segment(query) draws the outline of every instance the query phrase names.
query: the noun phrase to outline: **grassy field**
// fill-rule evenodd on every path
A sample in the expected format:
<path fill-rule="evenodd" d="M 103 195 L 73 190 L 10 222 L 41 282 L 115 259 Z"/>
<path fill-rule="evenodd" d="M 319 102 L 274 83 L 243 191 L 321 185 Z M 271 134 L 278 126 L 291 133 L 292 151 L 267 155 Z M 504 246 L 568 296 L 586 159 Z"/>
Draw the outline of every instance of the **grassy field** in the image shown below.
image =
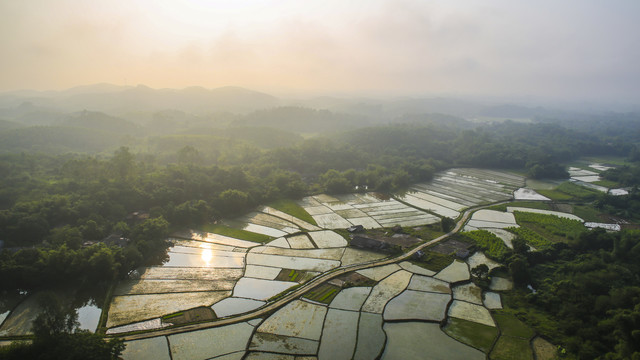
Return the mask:
<path fill-rule="evenodd" d="M 498 334 L 497 328 L 465 320 L 450 317 L 448 322 L 444 329 L 445 333 L 459 341 L 481 350 L 486 353 L 490 351 Z"/>
<path fill-rule="evenodd" d="M 435 224 L 427 225 L 416 227 L 403 227 L 403 232 L 412 236 L 425 240 L 429 240 L 434 239 L 445 234 L 441 230 L 440 224 L 439 223 Z"/>
<path fill-rule="evenodd" d="M 426 269 L 437 272 L 443 269 L 449 265 L 454 261 L 453 257 L 449 255 L 445 255 L 438 253 L 426 250 L 424 251 L 425 255 L 421 260 L 417 261 L 413 261 L 411 262 Z"/>
<path fill-rule="evenodd" d="M 309 223 L 317 226 L 317 224 L 308 212 L 294 201 L 287 199 L 281 199 L 268 204 L 271 207 L 293 216 L 301 220 L 305 221 Z"/>
<path fill-rule="evenodd" d="M 573 208 L 573 213 L 577 216 L 588 222 L 601 222 L 602 220 L 600 217 L 601 213 L 592 206 L 584 205 L 574 205 Z"/>
<path fill-rule="evenodd" d="M 499 311 L 492 314 L 501 332 L 501 335 L 490 354 L 490 359 L 534 359 L 533 351 L 530 345 L 530 340 L 535 334 L 534 330 L 530 328 L 512 314 L 505 312 Z"/>
<path fill-rule="evenodd" d="M 493 360 L 533 360 L 534 358 L 533 353 L 529 341 L 524 339 L 510 336 L 501 335 L 490 354 L 490 358 Z"/>
<path fill-rule="evenodd" d="M 502 335 L 507 335 L 509 336 L 522 338 L 528 340 L 532 338 L 535 334 L 535 332 L 525 324 L 521 321 L 514 315 L 509 313 L 503 312 L 495 312 L 493 316 L 497 323 Z"/>
<path fill-rule="evenodd" d="M 561 201 L 566 200 L 580 200 L 587 201 L 594 200 L 600 193 L 599 191 L 590 189 L 574 184 L 570 182 L 565 182 L 561 184 L 554 190 L 538 190 L 538 193 L 547 197 L 553 200 L 557 200 Z"/>
<path fill-rule="evenodd" d="M 274 238 L 266 235 L 265 235 L 234 228 L 225 225 L 217 224 L 209 224 L 204 226 L 204 231 L 226 236 L 238 239 L 256 242 L 260 243 L 264 243 L 269 241 Z"/>
<path fill-rule="evenodd" d="M 616 188 L 620 187 L 620 184 L 616 182 L 608 180 L 598 180 L 600 181 L 593 182 L 593 184 L 609 188 Z"/>

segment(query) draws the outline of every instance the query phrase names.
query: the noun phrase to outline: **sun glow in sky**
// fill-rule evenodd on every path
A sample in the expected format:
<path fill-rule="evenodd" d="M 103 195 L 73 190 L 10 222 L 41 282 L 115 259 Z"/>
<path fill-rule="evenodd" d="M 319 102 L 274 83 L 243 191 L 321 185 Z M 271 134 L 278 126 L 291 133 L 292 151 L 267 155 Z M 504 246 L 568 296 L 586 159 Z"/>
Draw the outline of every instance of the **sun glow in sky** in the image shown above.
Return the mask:
<path fill-rule="evenodd" d="M 78 85 L 104 82 L 122 85 L 144 84 L 157 88 L 169 87 L 180 88 L 196 85 L 210 88 L 229 85 L 241 86 L 266 91 L 291 91 L 364 94 L 374 93 L 400 95 L 445 94 L 507 95 L 582 98 L 622 98 L 636 100 L 640 89 L 640 21 L 640 1 L 552 0 L 528 1 L 488 0 L 484 1 L 372 0 L 337 1 L 333 0 L 278 1 L 168 0 L 29 0 L 0 2 L 0 91 L 20 89 L 62 89 Z"/>

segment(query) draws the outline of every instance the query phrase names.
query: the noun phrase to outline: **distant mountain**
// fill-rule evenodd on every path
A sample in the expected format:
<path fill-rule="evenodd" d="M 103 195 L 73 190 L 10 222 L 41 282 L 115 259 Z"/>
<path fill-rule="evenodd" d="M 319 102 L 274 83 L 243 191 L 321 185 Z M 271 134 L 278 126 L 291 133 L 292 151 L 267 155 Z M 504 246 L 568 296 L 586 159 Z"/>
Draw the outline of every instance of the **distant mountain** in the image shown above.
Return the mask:
<path fill-rule="evenodd" d="M 59 92 L 34 93 L 24 92 L 6 94 L 0 95 L 0 104 L 6 107 L 17 106 L 21 103 L 27 102 L 37 107 L 55 108 L 65 112 L 73 112 L 85 109 L 90 110 L 118 114 L 136 111 L 156 111 L 168 109 L 174 109 L 199 114 L 217 112 L 225 112 L 246 113 L 260 109 L 279 106 L 280 100 L 270 95 L 238 87 L 225 87 L 209 90 L 199 87 L 191 87 L 179 90 L 173 89 L 153 89 L 143 85 L 139 85 L 135 87 L 124 87 L 107 84 L 95 84 L 97 85 L 82 86 Z"/>

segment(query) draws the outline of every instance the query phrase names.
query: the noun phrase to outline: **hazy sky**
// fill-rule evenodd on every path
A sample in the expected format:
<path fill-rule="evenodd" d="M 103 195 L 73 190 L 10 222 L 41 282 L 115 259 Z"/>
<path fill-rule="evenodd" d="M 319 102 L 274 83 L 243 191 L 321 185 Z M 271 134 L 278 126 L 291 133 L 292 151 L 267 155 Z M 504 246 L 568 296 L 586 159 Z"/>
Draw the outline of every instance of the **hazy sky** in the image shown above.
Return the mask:
<path fill-rule="evenodd" d="M 122 0 L 0 0 L 0 91 L 20 89 L 63 89 L 78 85 L 105 82 L 121 85 L 145 84 L 155 88 L 179 88 L 196 85 L 210 88 L 233 85 L 266 91 L 292 91 L 403 95 L 466 94 L 603 99 L 621 98 L 627 101 L 640 101 L 640 6 L 639 0 L 482 0 L 472 1 L 294 0 L 290 1 Z"/>

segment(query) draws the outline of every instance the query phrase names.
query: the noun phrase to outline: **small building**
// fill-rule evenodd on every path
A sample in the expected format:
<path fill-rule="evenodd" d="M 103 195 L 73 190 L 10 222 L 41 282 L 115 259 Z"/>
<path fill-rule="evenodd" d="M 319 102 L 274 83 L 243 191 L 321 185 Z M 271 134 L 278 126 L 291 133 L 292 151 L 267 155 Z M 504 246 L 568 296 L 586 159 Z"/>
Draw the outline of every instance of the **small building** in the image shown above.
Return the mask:
<path fill-rule="evenodd" d="M 348 232 L 353 233 L 360 232 L 364 231 L 364 229 L 363 225 L 354 225 L 348 228 L 347 229 Z"/>
<path fill-rule="evenodd" d="M 103 239 L 102 241 L 105 245 L 109 246 L 116 245 L 114 246 L 124 247 L 128 244 L 129 240 L 129 239 L 124 237 L 120 234 L 116 234 L 114 233 Z"/>
<path fill-rule="evenodd" d="M 366 236 L 362 235 L 352 235 L 351 237 L 350 246 L 362 249 L 369 250 L 387 252 L 392 248 L 392 245 L 380 239 Z"/>

